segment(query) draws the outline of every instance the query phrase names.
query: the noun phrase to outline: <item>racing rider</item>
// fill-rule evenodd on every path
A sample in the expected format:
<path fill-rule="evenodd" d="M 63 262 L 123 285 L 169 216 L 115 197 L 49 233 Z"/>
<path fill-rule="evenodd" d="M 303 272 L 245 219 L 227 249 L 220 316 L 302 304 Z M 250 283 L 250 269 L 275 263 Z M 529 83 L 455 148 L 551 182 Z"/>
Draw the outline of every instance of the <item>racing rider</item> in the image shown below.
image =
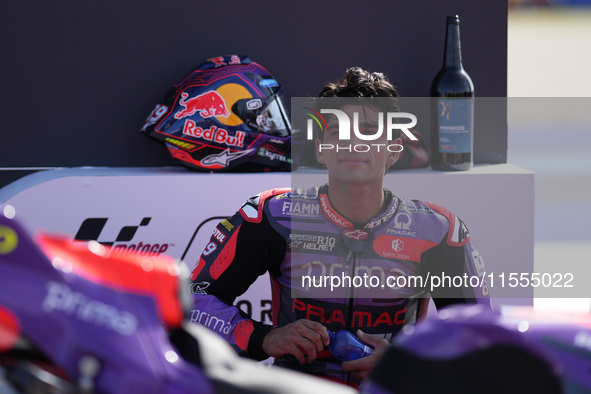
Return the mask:
<path fill-rule="evenodd" d="M 327 128 L 316 141 L 317 159 L 328 170 L 328 184 L 310 189 L 276 189 L 266 191 L 248 200 L 236 214 L 220 223 L 192 273 L 195 312 L 200 314 L 200 322 L 216 331 L 248 357 L 258 360 L 274 357 L 276 364 L 357 386 L 388 347 L 393 336 L 425 315 L 430 296 L 438 309 L 453 303 L 481 303 L 489 305 L 486 284 L 430 289 L 425 284 L 403 285 L 389 281 L 384 287 L 384 276 L 399 278 L 439 276 L 443 275 L 481 277 L 484 269 L 480 255 L 471 245 L 467 228 L 461 220 L 445 208 L 429 203 L 401 198 L 383 187 L 385 173 L 401 155 L 396 149 L 374 149 L 364 152 L 342 149 L 320 149 L 321 144 L 338 146 L 339 128 L 335 116 L 327 116 Z M 339 82 L 324 85 L 319 97 L 358 98 L 379 97 L 398 98 L 396 89 L 383 74 L 369 72 L 359 68 L 350 68 Z M 271 278 L 273 327 L 254 320 L 232 304 L 259 276 L 268 272 Z M 376 350 L 370 356 L 342 363 L 335 360 L 325 348 L 329 343 L 327 328 L 332 331 L 349 330 Z M 376 105 L 363 106 L 345 100 L 340 107 L 346 114 L 363 113 L 357 129 L 363 134 L 374 133 L 381 108 Z M 401 144 L 400 136 L 393 135 L 390 142 L 385 135 L 375 142 Z M 339 288 L 331 288 L 335 277 L 344 280 Z M 351 143 L 364 142 L 352 133 Z M 379 281 L 367 283 L 368 273 Z"/>

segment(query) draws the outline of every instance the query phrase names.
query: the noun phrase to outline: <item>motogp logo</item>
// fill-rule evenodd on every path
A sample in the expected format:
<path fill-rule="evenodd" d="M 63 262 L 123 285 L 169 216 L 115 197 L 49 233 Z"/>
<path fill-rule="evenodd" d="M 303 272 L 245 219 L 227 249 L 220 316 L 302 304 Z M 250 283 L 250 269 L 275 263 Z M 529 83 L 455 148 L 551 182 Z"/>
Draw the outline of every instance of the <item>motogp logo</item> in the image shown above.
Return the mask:
<path fill-rule="evenodd" d="M 138 243 L 131 243 L 140 227 L 145 227 L 151 222 L 151 217 L 144 217 L 138 225 L 126 226 L 121 228 L 115 240 L 110 242 L 99 241 L 99 238 L 109 218 L 88 218 L 83 221 L 73 240 L 86 241 L 97 241 L 103 245 L 111 247 L 111 254 L 116 255 L 151 256 L 163 254 L 174 244 L 164 243 L 156 243 L 152 244 L 141 241 Z"/>

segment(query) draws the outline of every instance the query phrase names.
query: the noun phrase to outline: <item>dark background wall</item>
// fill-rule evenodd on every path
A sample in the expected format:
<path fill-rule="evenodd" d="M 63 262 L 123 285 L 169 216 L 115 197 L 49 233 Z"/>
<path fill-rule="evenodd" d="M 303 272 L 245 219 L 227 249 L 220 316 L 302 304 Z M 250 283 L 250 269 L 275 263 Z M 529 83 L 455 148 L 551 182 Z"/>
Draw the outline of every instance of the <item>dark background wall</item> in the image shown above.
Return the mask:
<path fill-rule="evenodd" d="M 464 65 L 474 82 L 477 97 L 506 97 L 507 63 L 507 2 L 502 0 L 326 1 L 198 0 L 104 0 L 100 1 L 38 0 L 27 2 L 4 2 L 0 20 L 0 134 L 0 167 L 111 166 L 160 166 L 173 164 L 164 147 L 139 134 L 139 129 L 155 104 L 175 82 L 195 65 L 210 57 L 233 53 L 246 54 L 267 68 L 284 86 L 288 97 L 315 95 L 322 83 L 339 77 L 347 67 L 356 65 L 386 73 L 399 89 L 402 96 L 428 97 L 431 80 L 441 66 L 446 14 L 460 14 Z M 477 162 L 506 162 L 506 115 L 501 113 L 497 124 L 477 127 L 475 154 Z M 5 169 L 0 176 L 0 186 L 13 176 Z"/>

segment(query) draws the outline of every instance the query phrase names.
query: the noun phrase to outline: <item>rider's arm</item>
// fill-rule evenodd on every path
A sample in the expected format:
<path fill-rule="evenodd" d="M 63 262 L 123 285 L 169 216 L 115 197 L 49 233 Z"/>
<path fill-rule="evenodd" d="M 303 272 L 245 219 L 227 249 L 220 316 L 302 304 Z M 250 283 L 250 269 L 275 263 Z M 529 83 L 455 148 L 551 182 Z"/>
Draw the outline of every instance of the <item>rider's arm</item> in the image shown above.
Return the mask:
<path fill-rule="evenodd" d="M 464 223 L 449 210 L 433 204 L 427 204 L 436 214 L 439 219 L 445 224 L 447 230 L 439 244 L 423 253 L 421 261 L 421 273 L 424 278 L 430 277 L 428 285 L 435 304 L 438 309 L 454 303 L 477 303 L 491 306 L 486 283 L 483 279 L 485 270 L 482 258 L 478 252 L 473 248 L 468 230 Z M 435 284 L 439 285 L 431 288 Z"/>
<path fill-rule="evenodd" d="M 263 338 L 273 327 L 252 319 L 237 307 L 232 305 L 237 297 L 244 293 L 259 277 L 280 264 L 285 255 L 286 245 L 284 238 L 273 229 L 264 215 L 254 221 L 245 220 L 243 212 L 239 212 L 230 218 L 219 223 L 192 274 L 193 283 L 191 287 L 194 294 L 194 305 L 191 320 L 205 325 L 222 336 L 231 344 L 239 348 L 241 354 L 254 359 L 261 360 L 269 357 L 262 350 Z"/>

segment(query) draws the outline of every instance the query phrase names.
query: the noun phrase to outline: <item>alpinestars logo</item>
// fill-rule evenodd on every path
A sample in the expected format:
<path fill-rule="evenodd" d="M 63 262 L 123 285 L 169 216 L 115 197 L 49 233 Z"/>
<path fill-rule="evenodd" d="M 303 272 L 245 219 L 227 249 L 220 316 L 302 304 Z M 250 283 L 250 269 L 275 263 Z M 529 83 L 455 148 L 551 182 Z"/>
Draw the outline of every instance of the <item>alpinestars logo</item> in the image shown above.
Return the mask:
<path fill-rule="evenodd" d="M 189 284 L 189 292 L 192 294 L 207 294 L 206 290 L 210 285 L 210 283 L 205 281 L 200 281 L 202 282 L 197 282 Z"/>
<path fill-rule="evenodd" d="M 201 165 L 206 167 L 219 166 L 223 167 L 227 167 L 231 161 L 251 153 L 254 149 L 245 150 L 247 151 L 230 152 L 230 148 L 225 149 L 227 150 L 217 154 L 208 155 L 201 160 Z"/>
<path fill-rule="evenodd" d="M 366 232 L 358 229 L 354 230 L 348 230 L 350 231 L 345 230 L 343 231 L 343 235 L 347 237 L 352 239 L 361 240 L 365 239 L 370 235 Z"/>
<path fill-rule="evenodd" d="M 88 241 L 96 241 L 106 246 L 111 246 L 111 255 L 118 256 L 132 255 L 137 256 L 152 256 L 159 255 L 166 252 L 174 244 L 166 243 L 143 243 L 142 241 L 135 243 L 131 243 L 140 227 L 147 227 L 151 220 L 151 217 L 144 217 L 138 225 L 125 226 L 121 228 L 115 240 L 113 241 L 98 240 L 102 232 L 109 219 L 107 218 L 88 218 L 83 221 L 73 240 Z"/>

